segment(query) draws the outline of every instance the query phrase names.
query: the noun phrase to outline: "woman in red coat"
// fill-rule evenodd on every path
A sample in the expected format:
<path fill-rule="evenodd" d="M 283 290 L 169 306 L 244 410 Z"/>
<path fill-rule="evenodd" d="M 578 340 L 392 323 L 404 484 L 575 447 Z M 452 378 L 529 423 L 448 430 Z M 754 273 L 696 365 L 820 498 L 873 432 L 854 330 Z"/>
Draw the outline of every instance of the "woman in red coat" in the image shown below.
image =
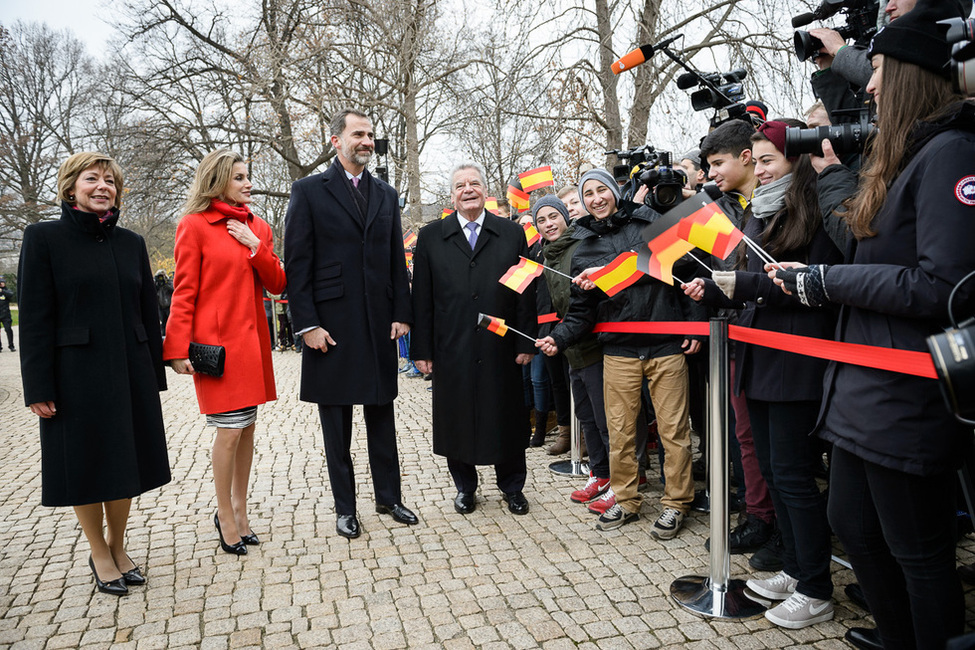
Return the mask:
<path fill-rule="evenodd" d="M 251 200 L 247 166 L 240 155 L 223 148 L 209 153 L 199 164 L 176 235 L 174 291 L 163 356 L 178 374 L 193 374 L 201 414 L 207 414 L 207 424 L 217 430 L 211 457 L 218 506 L 214 519 L 223 551 L 241 556 L 247 553 L 246 545 L 260 542 L 249 526 L 246 501 L 252 458 L 257 405 L 276 399 L 271 357 L 271 342 L 263 305 L 262 288 L 277 294 L 285 290 L 285 273 L 273 249 L 271 227 L 249 211 L 247 205 Z M 225 371 L 220 378 L 196 373 L 188 358 L 190 342 L 222 346 L 226 349 Z"/>

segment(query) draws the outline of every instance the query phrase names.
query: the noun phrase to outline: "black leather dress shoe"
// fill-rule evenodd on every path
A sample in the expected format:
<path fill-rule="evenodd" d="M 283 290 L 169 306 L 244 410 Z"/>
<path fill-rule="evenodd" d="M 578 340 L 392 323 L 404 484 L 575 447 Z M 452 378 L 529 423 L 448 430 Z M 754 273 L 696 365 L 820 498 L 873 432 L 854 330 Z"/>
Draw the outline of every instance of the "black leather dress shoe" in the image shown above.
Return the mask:
<path fill-rule="evenodd" d="M 390 514 L 395 521 L 409 525 L 416 525 L 419 521 L 415 514 L 400 503 L 396 503 L 391 505 L 376 504 L 376 512 L 380 514 Z"/>
<path fill-rule="evenodd" d="M 876 628 L 863 628 L 855 627 L 849 629 L 845 634 L 845 639 L 854 646 L 863 650 L 883 650 L 883 646 Z"/>
<path fill-rule="evenodd" d="M 857 583 L 850 583 L 844 587 L 844 591 L 847 596 L 852 602 L 865 611 L 869 613 L 870 609 L 861 586 Z"/>
<path fill-rule="evenodd" d="M 260 544 L 260 541 L 257 535 L 252 532 L 251 534 L 241 535 L 241 539 L 245 545 L 253 545 L 255 546 Z"/>
<path fill-rule="evenodd" d="M 128 590 L 125 581 L 124 576 L 114 580 L 104 582 L 99 578 L 92 559 L 90 555 L 89 560 L 89 565 L 93 574 L 96 586 L 99 591 L 108 594 L 116 596 L 122 596 L 128 594 Z"/>
<path fill-rule="evenodd" d="M 456 511 L 461 514 L 469 514 L 475 511 L 475 500 L 474 493 L 459 492 L 454 500 L 454 506 Z"/>
<path fill-rule="evenodd" d="M 337 517 L 336 530 L 339 535 L 351 539 L 359 537 L 361 533 L 361 529 L 358 521 L 355 515 L 338 515 Z"/>
<path fill-rule="evenodd" d="M 511 513 L 518 515 L 523 515 L 529 513 L 529 503 L 521 491 L 510 493 L 504 493 L 503 498 L 508 504 L 508 508 Z"/>

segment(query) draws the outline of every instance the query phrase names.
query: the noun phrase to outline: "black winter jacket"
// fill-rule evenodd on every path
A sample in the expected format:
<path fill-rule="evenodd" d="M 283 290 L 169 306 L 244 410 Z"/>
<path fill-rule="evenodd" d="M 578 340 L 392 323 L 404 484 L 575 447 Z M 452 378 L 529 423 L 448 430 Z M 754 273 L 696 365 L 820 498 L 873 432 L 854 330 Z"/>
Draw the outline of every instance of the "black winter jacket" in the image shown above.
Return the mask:
<path fill-rule="evenodd" d="M 634 284 L 611 297 L 597 289 L 586 291 L 572 285 L 569 312 L 551 334 L 560 350 L 577 342 L 599 322 L 662 321 L 706 320 L 705 308 L 684 295 L 679 286 L 671 286 L 649 276 L 643 276 Z M 623 252 L 635 251 L 645 244 L 641 231 L 661 215 L 649 208 L 639 207 L 630 214 L 622 210 L 600 222 L 588 214 L 577 221 L 574 237 L 582 241 L 572 258 L 572 276 L 577 275 L 587 268 L 605 266 Z M 606 355 L 647 359 L 679 354 L 685 336 L 640 334 L 600 333 L 598 337 Z M 687 278 L 693 277 L 688 271 Z"/>

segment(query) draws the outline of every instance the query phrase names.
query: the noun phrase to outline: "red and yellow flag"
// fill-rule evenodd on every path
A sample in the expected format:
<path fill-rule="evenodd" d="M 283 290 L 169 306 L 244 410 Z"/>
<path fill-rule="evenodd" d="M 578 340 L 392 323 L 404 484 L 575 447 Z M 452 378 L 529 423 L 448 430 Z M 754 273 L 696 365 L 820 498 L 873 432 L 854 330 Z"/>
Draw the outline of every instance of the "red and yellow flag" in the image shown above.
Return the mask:
<path fill-rule="evenodd" d="M 497 198 L 489 196 L 485 202 L 485 209 L 491 212 L 496 215 L 500 214 L 499 213 Z"/>
<path fill-rule="evenodd" d="M 441 214 L 440 218 L 443 219 L 445 218 L 453 212 L 453 209 L 448 207 L 449 208 L 444 208 Z"/>
<path fill-rule="evenodd" d="M 529 205 L 529 194 L 509 184 L 506 195 L 510 205 L 519 211 L 528 209 Z"/>
<path fill-rule="evenodd" d="M 673 226 L 656 237 L 645 247 L 638 251 L 637 268 L 648 275 L 673 286 L 675 282 L 672 272 L 674 263 L 695 247 L 677 236 L 677 226 Z"/>
<path fill-rule="evenodd" d="M 642 273 L 637 267 L 637 252 L 626 252 L 621 254 L 609 264 L 589 275 L 589 279 L 609 296 L 614 296 L 622 290 L 632 285 L 641 277 Z"/>
<path fill-rule="evenodd" d="M 540 234 L 534 226 L 534 225 L 530 223 L 523 224 L 523 227 L 529 248 L 539 241 L 541 237 Z"/>
<path fill-rule="evenodd" d="M 491 332 L 503 337 L 507 332 L 508 328 L 503 319 L 494 317 L 481 313 L 479 316 L 479 320 L 478 324 Z"/>
<path fill-rule="evenodd" d="M 418 237 L 410 228 L 404 235 L 404 248 L 410 248 L 414 247 L 417 241 Z"/>
<path fill-rule="evenodd" d="M 530 192 L 543 187 L 554 186 L 554 180 L 551 166 L 542 166 L 519 174 L 519 178 L 522 186 L 525 192 Z"/>
<path fill-rule="evenodd" d="M 413 260 L 413 255 L 414 255 L 412 251 L 405 251 L 405 258 L 407 265 L 411 264 Z"/>
<path fill-rule="evenodd" d="M 522 294 L 532 281 L 543 273 L 544 266 L 538 263 L 520 256 L 520 262 L 514 265 L 500 278 L 499 282 L 511 289 Z"/>
<path fill-rule="evenodd" d="M 743 233 L 735 226 L 716 203 L 708 202 L 687 216 L 682 218 L 678 226 L 678 236 L 697 247 L 722 259 L 726 259 L 735 249 L 743 237 Z"/>

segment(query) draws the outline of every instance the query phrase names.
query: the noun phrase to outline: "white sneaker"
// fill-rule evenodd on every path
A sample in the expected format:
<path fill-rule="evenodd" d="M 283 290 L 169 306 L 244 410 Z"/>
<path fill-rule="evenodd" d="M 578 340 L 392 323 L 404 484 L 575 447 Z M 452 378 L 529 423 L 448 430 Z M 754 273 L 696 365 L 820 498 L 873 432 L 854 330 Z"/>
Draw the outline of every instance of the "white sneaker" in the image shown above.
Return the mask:
<path fill-rule="evenodd" d="M 673 508 L 665 508 L 653 525 L 651 529 L 651 534 L 654 538 L 662 540 L 668 540 L 674 538 L 677 534 L 682 525 L 685 515 Z"/>
<path fill-rule="evenodd" d="M 759 595 L 772 600 L 784 600 L 789 598 L 795 591 L 799 581 L 782 571 L 771 578 L 762 580 L 754 579 L 747 580 L 746 587 Z"/>
<path fill-rule="evenodd" d="M 795 592 L 788 598 L 773 608 L 766 611 L 765 616 L 769 621 L 779 626 L 791 629 L 800 629 L 808 626 L 827 621 L 833 619 L 834 611 L 832 600 L 825 600 L 812 598 L 798 592 Z"/>

